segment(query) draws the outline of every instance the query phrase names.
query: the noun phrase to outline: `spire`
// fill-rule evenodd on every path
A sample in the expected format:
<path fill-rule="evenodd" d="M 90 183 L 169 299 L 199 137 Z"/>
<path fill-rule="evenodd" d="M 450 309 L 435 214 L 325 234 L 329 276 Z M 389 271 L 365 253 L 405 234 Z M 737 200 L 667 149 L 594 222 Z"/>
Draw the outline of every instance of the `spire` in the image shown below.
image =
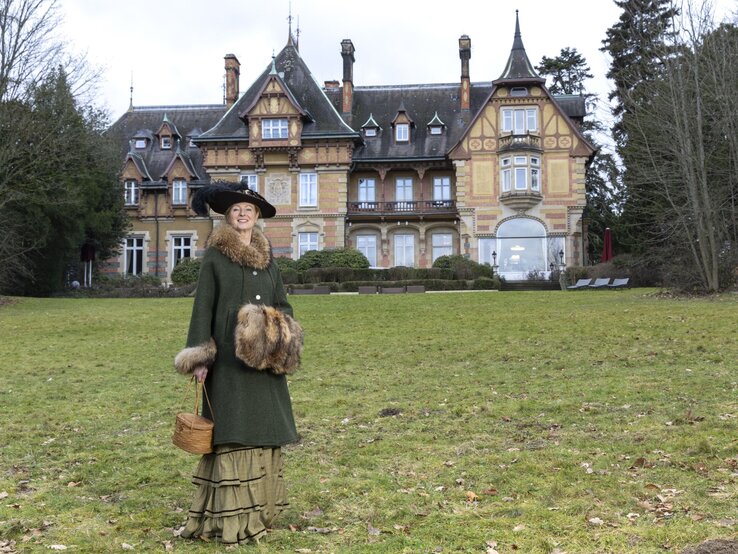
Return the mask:
<path fill-rule="evenodd" d="M 288 21 L 288 40 L 287 45 L 295 46 L 295 40 L 292 31 L 292 23 L 293 17 L 291 13 L 291 0 L 289 3 L 289 10 L 287 19 Z"/>
<path fill-rule="evenodd" d="M 131 75 L 130 94 L 129 107 L 129 111 L 133 111 L 133 71 L 131 71 Z"/>
<path fill-rule="evenodd" d="M 272 64 L 270 72 L 270 75 L 275 75 L 278 73 L 276 67 L 276 61 L 275 55 L 273 50 L 272 59 Z"/>
<path fill-rule="evenodd" d="M 545 79 L 541 78 L 534 69 L 528 58 L 524 47 L 520 30 L 518 11 L 516 9 L 516 19 L 515 32 L 513 44 L 509 58 L 502 74 L 497 80 L 493 81 L 494 84 L 500 84 L 506 82 L 525 82 L 544 83 Z"/>
<path fill-rule="evenodd" d="M 297 51 L 299 52 L 299 42 L 300 32 L 300 28 L 299 15 L 297 18 L 296 38 L 296 42 L 295 46 Z"/>

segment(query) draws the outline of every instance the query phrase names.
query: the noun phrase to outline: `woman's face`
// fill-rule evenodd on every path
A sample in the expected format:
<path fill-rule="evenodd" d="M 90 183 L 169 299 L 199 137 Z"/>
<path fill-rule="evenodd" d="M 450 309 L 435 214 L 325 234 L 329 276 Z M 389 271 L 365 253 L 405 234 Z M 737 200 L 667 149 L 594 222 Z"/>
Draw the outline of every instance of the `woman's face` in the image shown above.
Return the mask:
<path fill-rule="evenodd" d="M 253 204 L 245 202 L 232 205 L 229 209 L 226 220 L 233 227 L 238 231 L 249 231 L 253 228 L 257 221 L 259 216 L 257 208 Z"/>

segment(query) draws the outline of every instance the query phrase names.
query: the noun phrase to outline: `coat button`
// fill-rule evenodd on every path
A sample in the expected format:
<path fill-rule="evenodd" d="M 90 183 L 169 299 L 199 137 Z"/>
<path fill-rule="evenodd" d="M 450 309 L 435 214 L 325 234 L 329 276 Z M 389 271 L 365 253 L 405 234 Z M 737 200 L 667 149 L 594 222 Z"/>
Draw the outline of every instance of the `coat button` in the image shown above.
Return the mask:
<path fill-rule="evenodd" d="M 254 276 L 255 276 L 259 273 L 255 270 L 252 272 Z"/>
<path fill-rule="evenodd" d="M 256 295 L 255 298 L 256 300 L 260 300 L 261 298 L 261 296 L 260 295 Z"/>

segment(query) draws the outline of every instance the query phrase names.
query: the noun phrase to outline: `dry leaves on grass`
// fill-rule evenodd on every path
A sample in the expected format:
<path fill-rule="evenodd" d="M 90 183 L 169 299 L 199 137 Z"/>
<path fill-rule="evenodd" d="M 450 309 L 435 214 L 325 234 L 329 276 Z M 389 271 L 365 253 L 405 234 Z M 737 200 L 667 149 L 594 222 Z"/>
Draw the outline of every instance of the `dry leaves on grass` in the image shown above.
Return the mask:
<path fill-rule="evenodd" d="M 372 526 L 371 522 L 370 521 L 367 525 L 367 530 L 369 535 L 372 536 L 378 536 L 381 534 L 381 530 Z"/>
<path fill-rule="evenodd" d="M 302 516 L 303 519 L 311 519 L 323 516 L 324 514 L 323 510 L 319 507 L 315 507 L 314 509 L 307 512 L 304 512 Z"/>
<path fill-rule="evenodd" d="M 334 527 L 333 528 L 319 527 L 310 526 L 305 529 L 309 532 L 312 532 L 320 534 L 329 534 L 337 531 L 338 529 Z"/>

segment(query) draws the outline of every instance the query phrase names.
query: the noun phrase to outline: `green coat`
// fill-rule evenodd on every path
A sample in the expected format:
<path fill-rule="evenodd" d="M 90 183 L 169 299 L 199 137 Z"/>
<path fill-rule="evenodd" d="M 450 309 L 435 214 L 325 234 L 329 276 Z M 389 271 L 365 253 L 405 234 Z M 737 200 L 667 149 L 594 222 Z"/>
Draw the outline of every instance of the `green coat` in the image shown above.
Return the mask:
<path fill-rule="evenodd" d="M 214 444 L 238 444 L 250 446 L 280 446 L 295 441 L 297 437 L 286 376 L 257 370 L 246 365 L 235 356 L 234 332 L 240 308 L 246 304 L 271 306 L 292 317 L 292 309 L 287 299 L 279 270 L 272 258 L 268 240 L 255 228 L 250 247 L 242 244 L 235 229 L 226 224 L 222 224 L 212 232 L 202 262 L 187 340 L 187 346 L 177 357 L 174 364 L 181 373 L 190 373 L 199 365 L 204 364 L 210 368 L 205 384 L 212 406 L 212 415 L 205 401 L 202 414 L 214 420 Z"/>

